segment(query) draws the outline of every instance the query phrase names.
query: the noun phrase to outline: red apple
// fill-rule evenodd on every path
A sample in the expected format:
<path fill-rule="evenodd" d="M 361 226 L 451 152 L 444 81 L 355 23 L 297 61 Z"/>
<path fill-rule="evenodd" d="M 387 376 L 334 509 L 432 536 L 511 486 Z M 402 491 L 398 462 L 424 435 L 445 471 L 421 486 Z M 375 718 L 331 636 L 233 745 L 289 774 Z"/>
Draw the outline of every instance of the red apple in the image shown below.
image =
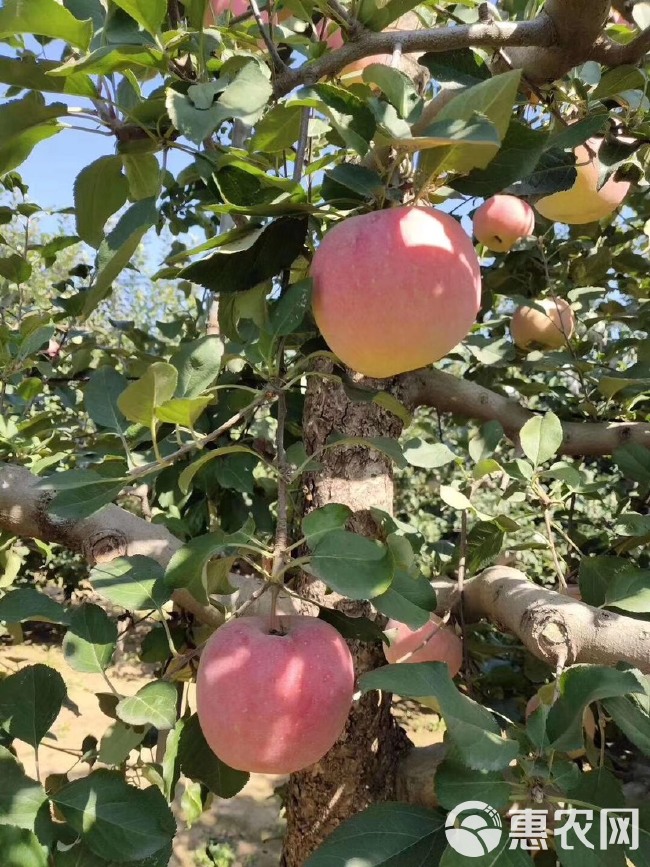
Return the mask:
<path fill-rule="evenodd" d="M 299 770 L 315 763 L 331 748 L 343 730 L 351 705 L 354 688 L 353 660 L 345 641 L 332 626 L 314 617 L 294 615 L 278 618 L 278 632 L 271 631 L 268 618 L 244 617 L 230 620 L 213 634 L 202 652 L 197 677 L 197 710 L 202 731 L 210 747 L 219 758 L 233 768 L 251 772 L 285 774 Z"/>
<path fill-rule="evenodd" d="M 490 250 L 497 252 L 508 252 L 518 240 L 529 236 L 534 232 L 535 218 L 533 209 L 525 202 L 515 196 L 507 195 L 496 195 L 485 201 L 476 211 L 473 218 L 474 234 L 478 241 L 483 244 Z"/>
<path fill-rule="evenodd" d="M 575 225 L 585 224 L 599 220 L 613 213 L 622 203 L 630 188 L 630 183 L 623 181 L 617 181 L 611 178 L 598 190 L 598 184 L 601 165 L 597 155 L 603 140 L 592 139 L 587 142 L 588 148 L 580 145 L 575 151 L 577 176 L 572 188 L 539 199 L 535 204 L 535 209 L 543 216 L 552 221 Z"/>
<path fill-rule="evenodd" d="M 447 662 L 452 677 L 456 676 L 462 665 L 463 657 L 462 643 L 453 630 L 443 625 L 441 619 L 432 614 L 429 622 L 415 631 L 403 623 L 393 620 L 389 621 L 385 629 L 391 639 L 390 645 L 384 645 L 384 655 L 389 663 Z"/>
<path fill-rule="evenodd" d="M 328 232 L 315 253 L 312 264 L 314 317 L 324 338 L 343 363 L 364 375 L 383 378 L 428 365 L 444 356 L 465 338 L 474 323 L 480 304 L 481 282 L 479 263 L 472 242 L 452 216 L 426 207 L 398 207 L 352 217 L 341 222 Z"/>
<path fill-rule="evenodd" d="M 553 297 L 535 301 L 535 307 L 525 305 L 518 308 L 513 315 L 510 326 L 511 334 L 516 345 L 523 349 L 527 349 L 532 344 L 537 344 L 544 348 L 555 349 L 564 346 L 573 333 L 575 325 L 575 318 L 569 303 L 560 297 Z"/>

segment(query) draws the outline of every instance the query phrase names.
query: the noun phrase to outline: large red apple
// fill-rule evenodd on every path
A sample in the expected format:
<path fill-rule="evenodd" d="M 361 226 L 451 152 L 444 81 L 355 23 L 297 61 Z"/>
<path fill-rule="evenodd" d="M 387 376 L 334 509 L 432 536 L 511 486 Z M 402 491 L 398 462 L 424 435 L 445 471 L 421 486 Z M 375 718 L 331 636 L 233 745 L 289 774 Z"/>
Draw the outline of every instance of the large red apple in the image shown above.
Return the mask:
<path fill-rule="evenodd" d="M 510 327 L 512 337 L 516 345 L 523 349 L 527 349 L 533 344 L 538 344 L 542 347 L 550 349 L 556 349 L 566 345 L 566 341 L 572 336 L 575 326 L 575 318 L 572 309 L 567 301 L 557 296 L 536 301 L 534 307 L 526 305 L 519 307 L 513 315 Z"/>
<path fill-rule="evenodd" d="M 533 209 L 525 202 L 515 196 L 507 195 L 496 195 L 485 201 L 476 211 L 473 218 L 474 234 L 478 241 L 483 244 L 489 249 L 496 252 L 508 252 L 518 240 L 529 236 L 533 233 L 535 222 L 535 215 Z"/>
<path fill-rule="evenodd" d="M 535 203 L 535 209 L 543 216 L 552 221 L 575 225 L 585 224 L 599 220 L 613 213 L 622 203 L 630 188 L 630 183 L 623 181 L 617 181 L 611 178 L 598 190 L 598 184 L 601 165 L 597 155 L 603 140 L 592 139 L 587 142 L 588 147 L 580 146 L 575 150 L 577 175 L 573 186 L 569 189 L 542 198 Z"/>
<path fill-rule="evenodd" d="M 384 378 L 428 365 L 444 356 L 464 339 L 474 323 L 480 304 L 481 282 L 479 262 L 472 243 L 459 224 L 450 215 L 425 207 L 398 207 L 353 217 L 342 221 L 327 233 L 314 255 L 311 271 L 313 279 L 313 310 L 317 325 L 332 350 L 347 366 L 367 376 Z"/>
<path fill-rule="evenodd" d="M 443 625 L 441 619 L 432 614 L 430 621 L 415 631 L 403 623 L 390 619 L 385 630 L 391 638 L 390 646 L 384 645 L 384 655 L 389 663 L 446 662 L 453 678 L 462 666 L 463 656 L 462 643 L 454 631 Z"/>
<path fill-rule="evenodd" d="M 216 755 L 231 767 L 250 772 L 287 774 L 314 764 L 331 748 L 342 731 L 350 709 L 354 688 L 354 674 L 352 658 L 345 641 L 332 626 L 314 617 L 294 615 L 280 618 L 277 632 L 271 631 L 268 618 L 246 617 L 230 620 L 213 634 L 202 652 L 197 677 L 197 708 L 200 725 L 207 742 Z"/>

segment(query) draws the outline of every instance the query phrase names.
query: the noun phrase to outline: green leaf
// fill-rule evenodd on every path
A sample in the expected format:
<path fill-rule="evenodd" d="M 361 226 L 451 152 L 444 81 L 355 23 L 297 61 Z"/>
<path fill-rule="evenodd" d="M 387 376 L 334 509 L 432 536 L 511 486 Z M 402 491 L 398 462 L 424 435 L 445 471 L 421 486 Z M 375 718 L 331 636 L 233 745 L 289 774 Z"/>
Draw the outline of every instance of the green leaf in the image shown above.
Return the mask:
<path fill-rule="evenodd" d="M 628 564 L 628 568 L 620 570 L 615 575 L 611 575 L 606 587 L 606 592 L 604 604 L 609 607 L 614 607 L 625 611 L 642 614 L 650 613 L 650 569 L 638 569 L 632 564 Z"/>
<path fill-rule="evenodd" d="M 355 199 L 372 200 L 378 198 L 383 192 L 383 182 L 378 173 L 363 166 L 350 163 L 343 163 L 328 169 L 325 173 L 321 190 L 321 194 L 324 200 L 331 201 L 350 199 L 352 193 Z"/>
<path fill-rule="evenodd" d="M 138 747 L 142 742 L 147 732 L 146 728 L 135 729 L 119 720 L 111 724 L 102 737 L 99 745 L 98 760 L 104 764 L 111 765 L 121 765 L 129 756 L 130 752 Z"/>
<path fill-rule="evenodd" d="M 347 531 L 336 529 L 324 536 L 318 544 L 313 554 L 309 570 L 334 590 L 352 599 L 371 599 L 387 590 L 392 580 L 394 571 L 394 562 L 390 551 L 380 543 Z"/>
<path fill-rule="evenodd" d="M 161 189 L 161 171 L 156 155 L 149 153 L 141 153 L 137 154 L 122 154 L 122 160 L 129 188 L 129 199 L 133 202 L 151 198 L 157 198 Z"/>
<path fill-rule="evenodd" d="M 382 64 L 373 63 L 363 69 L 362 77 L 365 82 L 377 85 L 385 95 L 389 103 L 393 105 L 400 117 L 412 121 L 416 120 L 420 112 L 423 102 L 412 81 L 406 74 L 395 68 Z"/>
<path fill-rule="evenodd" d="M 429 582 L 423 577 L 414 578 L 402 570 L 397 570 L 390 587 L 386 592 L 376 597 L 372 601 L 375 608 L 384 615 L 407 625 L 414 630 L 426 625 L 429 621 L 431 612 L 436 610 L 436 594 Z"/>
<path fill-rule="evenodd" d="M 41 621 L 62 624 L 68 623 L 69 615 L 65 608 L 53 599 L 31 587 L 24 587 L 6 593 L 0 600 L 0 621 L 7 623 L 17 623 L 27 621 Z"/>
<path fill-rule="evenodd" d="M 62 518 L 75 519 L 87 517 L 111 502 L 121 491 L 124 483 L 122 479 L 106 478 L 91 470 L 68 470 L 45 478 L 39 483 L 38 487 L 54 489 L 56 493 L 54 497 L 48 504 L 48 511 Z"/>
<path fill-rule="evenodd" d="M 311 296 L 312 284 L 311 279 L 304 279 L 290 285 L 277 302 L 271 308 L 269 314 L 269 329 L 274 339 L 290 334 L 298 328 L 302 322 L 311 302 Z"/>
<path fill-rule="evenodd" d="M 49 867 L 50 862 L 47 848 L 42 846 L 34 833 L 26 829 L 17 828 L 10 825 L 2 825 L 0 829 L 0 851 L 2 855 L 2 867 Z"/>
<path fill-rule="evenodd" d="M 79 21 L 63 6 L 54 0 L 5 0 L 0 13 L 0 38 L 13 37 L 17 34 L 37 35 L 61 40 L 85 51 L 89 46 L 93 30 L 91 21 Z"/>
<path fill-rule="evenodd" d="M 120 394 L 126 389 L 128 382 L 124 376 L 111 367 L 104 366 L 97 369 L 91 376 L 84 390 L 84 403 L 86 411 L 90 417 L 97 425 L 124 433 L 128 426 L 127 421 L 120 409 L 117 402 Z"/>
<path fill-rule="evenodd" d="M 458 178 L 452 182 L 452 187 L 460 193 L 487 198 L 500 192 L 512 184 L 530 176 L 534 171 L 548 141 L 548 132 L 531 129 L 527 124 L 512 120 L 498 152 L 485 168 L 472 170 L 466 177 Z"/>
<path fill-rule="evenodd" d="M 439 491 L 441 500 L 455 510 L 468 510 L 472 508 L 471 502 L 465 494 L 464 494 L 456 488 L 446 485 L 441 485 Z"/>
<path fill-rule="evenodd" d="M 17 88 L 44 92 L 65 93 L 69 95 L 97 98 L 98 92 L 90 77 L 82 73 L 71 75 L 62 80 L 47 73 L 60 65 L 57 61 L 40 60 L 23 54 L 20 58 L 13 58 L 0 56 L 0 82 Z"/>
<path fill-rule="evenodd" d="M 610 581 L 614 581 L 617 575 L 630 569 L 630 562 L 623 558 L 607 555 L 594 556 L 582 558 L 579 569 L 579 582 L 581 595 L 584 601 L 591 605 L 598 606 L 604 605 L 607 592 Z"/>
<path fill-rule="evenodd" d="M 116 710 L 118 716 L 123 722 L 133 726 L 153 725 L 160 730 L 166 730 L 174 727 L 177 715 L 176 711 L 177 693 L 174 684 L 167 681 L 159 680 L 154 682 L 147 684 L 138 691 L 136 695 L 122 699 L 118 704 Z"/>
<path fill-rule="evenodd" d="M 182 279 L 189 280 L 214 291 L 225 292 L 242 292 L 252 288 L 278 274 L 293 263 L 303 250 L 307 229 L 307 219 L 303 217 L 281 217 L 268 225 L 252 246 L 245 250 L 228 254 L 218 252 L 183 269 L 178 276 Z"/>
<path fill-rule="evenodd" d="M 473 525 L 467 537 L 467 570 L 469 575 L 473 575 L 491 564 L 500 553 L 505 534 L 501 528 L 495 523 L 487 521 L 480 521 Z"/>
<path fill-rule="evenodd" d="M 77 176 L 74 185 L 74 197 L 76 230 L 79 237 L 93 247 L 98 247 L 104 237 L 104 227 L 108 218 L 121 208 L 126 201 L 128 190 L 128 182 L 122 171 L 122 159 L 118 156 L 103 156 L 83 168 Z"/>
<path fill-rule="evenodd" d="M 132 861 L 150 856 L 170 842 L 176 831 L 176 822 L 160 790 L 154 786 L 144 790 L 128 785 L 120 773 L 101 769 L 70 783 L 51 796 L 51 800 L 71 826 L 91 850 L 102 857 L 119 861 Z"/>
<path fill-rule="evenodd" d="M 523 452 L 536 467 L 549 460 L 558 453 L 563 441 L 563 432 L 562 425 L 558 417 L 553 412 L 548 412 L 543 416 L 536 416 L 526 422 L 520 431 L 519 438 Z"/>
<path fill-rule="evenodd" d="M 474 50 L 467 48 L 443 52 L 427 53 L 418 58 L 418 63 L 426 67 L 431 74 L 432 78 L 442 84 L 455 85 L 466 87 L 474 85 L 490 78 L 491 74 L 488 66 Z"/>
<path fill-rule="evenodd" d="M 405 698 L 434 698 L 447 727 L 447 738 L 457 748 L 459 756 L 467 767 L 477 770 L 502 770 L 518 755 L 518 743 L 502 737 L 500 729 L 489 711 L 460 692 L 452 681 L 447 664 L 438 662 L 388 665 L 362 675 L 359 682 L 361 690 L 365 692 L 375 689 L 398 694 Z"/>
<path fill-rule="evenodd" d="M 620 671 L 606 666 L 594 665 L 574 665 L 563 672 L 559 679 L 559 697 L 549 710 L 546 727 L 547 732 L 552 748 L 564 751 L 579 749 L 583 747 L 582 719 L 585 708 L 592 702 L 610 697 L 623 696 L 633 693 L 645 693 L 645 686 L 641 674 L 635 670 Z"/>
<path fill-rule="evenodd" d="M 160 421 L 188 428 L 194 428 L 196 422 L 203 413 L 208 405 L 214 400 L 211 394 L 203 397 L 189 398 L 174 398 L 165 402 L 160 406 L 155 409 L 155 416 Z"/>
<path fill-rule="evenodd" d="M 154 35 L 159 32 L 167 10 L 167 4 L 166 0 L 114 0 L 116 6 L 120 7 L 136 21 L 146 31 Z"/>
<path fill-rule="evenodd" d="M 23 256 L 16 254 L 10 254 L 9 256 L 0 258 L 0 276 L 13 283 L 18 285 L 29 280 L 32 273 L 32 269 L 30 263 L 26 261 Z M 21 356 L 27 357 L 31 352 L 22 348 Z M 39 340 L 39 345 L 34 348 L 38 349 L 46 340 Z M 39 334 L 44 334 L 40 329 L 36 329 L 37 340 Z"/>
<path fill-rule="evenodd" d="M 173 554 L 166 569 L 164 581 L 170 591 L 182 587 L 192 587 L 195 597 L 203 586 L 203 576 L 204 570 L 209 560 L 218 553 L 224 553 L 232 543 L 223 531 L 218 531 L 193 538 Z"/>
<path fill-rule="evenodd" d="M 213 384 L 219 373 L 224 348 L 221 339 L 215 335 L 202 337 L 193 341 L 181 343 L 178 349 L 170 359 L 170 363 L 178 370 L 178 381 L 176 389 L 176 396 L 180 397 L 191 398 L 195 397 L 203 392 Z"/>
<path fill-rule="evenodd" d="M 644 72 L 636 66 L 626 65 L 622 65 L 612 69 L 606 70 L 603 74 L 600 81 L 595 89 L 590 96 L 594 99 L 605 99 L 630 90 L 645 90 L 647 82 Z"/>
<path fill-rule="evenodd" d="M 239 119 L 248 126 L 253 126 L 260 118 L 272 93 L 272 87 L 258 62 L 252 61 L 244 66 L 230 83 L 218 81 L 207 84 L 191 85 L 185 95 L 171 88 L 167 89 L 166 106 L 173 123 L 181 133 L 196 144 L 200 144 L 226 120 Z"/>
<path fill-rule="evenodd" d="M 25 666 L 17 672 L 0 681 L 0 720 L 11 736 L 25 742 L 36 748 L 57 718 L 67 693 L 65 684 L 60 674 L 49 666 L 41 664 Z"/>
<path fill-rule="evenodd" d="M 193 714 L 185 723 L 181 732 L 178 748 L 178 756 L 182 773 L 190 779 L 203 783 L 208 789 L 219 797 L 227 799 L 235 796 L 247 784 L 250 774 L 230 768 L 215 755 L 206 742 L 202 732 L 197 715 Z"/>
<path fill-rule="evenodd" d="M 62 103 L 46 104 L 42 95 L 37 92 L 30 92 L 21 99 L 6 102 L 0 106 L 0 127 L 2 131 L 2 143 L 0 147 L 0 175 L 19 165 L 27 157 L 38 142 L 59 132 L 63 127 L 56 123 L 56 118 L 68 114 L 68 107 Z M 0 10 L 0 28 L 3 14 L 8 10 L 6 6 Z"/>
<path fill-rule="evenodd" d="M 92 287 L 85 293 L 81 319 L 86 319 L 110 292 L 113 282 L 130 261 L 147 230 L 157 222 L 158 214 L 154 199 L 147 199 L 135 203 L 122 215 L 115 227 L 99 246 L 95 265 L 97 273 Z"/>
<path fill-rule="evenodd" d="M 419 807 L 396 803 L 384 803 L 374 805 L 339 825 L 305 863 L 305 867 L 352 867 L 357 864 L 361 867 L 420 867 L 437 864 L 447 845 L 443 813 Z"/>
<path fill-rule="evenodd" d="M 576 158 L 573 153 L 566 153 L 555 148 L 551 148 L 543 152 L 534 170 L 524 179 L 513 184 L 508 191 L 518 196 L 537 196 L 548 195 L 571 188 L 575 183 L 577 175 L 575 167 Z"/>
<path fill-rule="evenodd" d="M 260 458 L 253 450 L 245 446 L 233 445 L 210 450 L 193 462 L 182 471 L 178 479 L 179 489 L 184 493 L 189 493 L 194 477 L 207 464 L 215 459 L 234 454 L 245 454 L 254 458 L 253 469 Z M 239 478 L 238 470 L 246 469 L 231 465 L 227 471 L 225 482 L 231 482 L 224 487 L 231 487 L 243 484 L 245 493 L 250 487 L 250 481 L 249 474 L 244 473 L 243 477 Z"/>
<path fill-rule="evenodd" d="M 407 462 L 412 466 L 429 469 L 438 468 L 446 465 L 455 460 L 456 456 L 445 444 L 441 443 L 426 442 L 418 437 L 409 439 L 404 445 L 403 450 L 404 456 Z"/>
<path fill-rule="evenodd" d="M 647 756 L 650 756 L 650 690 L 648 677 L 644 677 L 645 693 L 621 697 L 611 697 L 603 699 L 602 703 L 606 713 L 610 716 L 629 740 Z"/>
<path fill-rule="evenodd" d="M 459 756 L 452 751 L 452 755 L 447 757 L 437 768 L 435 774 L 435 791 L 441 806 L 448 810 L 453 809 L 457 804 L 472 800 L 481 800 L 488 804 L 496 809 L 501 809 L 508 804 L 510 789 L 510 784 L 504 780 L 502 775 L 496 772 L 472 770 L 465 766 Z"/>
<path fill-rule="evenodd" d="M 639 444 L 633 443 L 629 443 L 617 449 L 613 453 L 613 458 L 616 465 L 625 477 L 642 484 L 650 484 L 650 451 L 645 447 Z"/>
<path fill-rule="evenodd" d="M 343 530 L 347 522 L 352 515 L 352 511 L 348 506 L 334 503 L 330 503 L 311 512 L 302 519 L 302 531 L 310 548 L 314 550 L 321 540 L 331 531 L 339 529 Z"/>
<path fill-rule="evenodd" d="M 490 161 L 498 152 L 500 143 L 505 137 L 512 117 L 512 111 L 516 98 L 521 76 L 521 70 L 513 70 L 490 78 L 463 91 L 452 99 L 437 113 L 435 124 L 455 120 L 473 122 L 478 118 L 484 118 L 495 126 L 496 140 L 493 144 L 468 145 L 456 148 L 437 148 L 422 155 L 421 162 L 418 172 L 423 178 L 437 175 L 444 171 L 455 171 L 461 173 L 466 173 L 475 168 L 485 168 Z"/>
<path fill-rule="evenodd" d="M 227 455 L 216 465 L 215 473 L 218 484 L 223 488 L 234 490 L 249 494 L 253 494 L 255 481 L 253 474 L 259 460 L 257 454 L 244 454 L 240 453 Z"/>
<path fill-rule="evenodd" d="M 344 88 L 331 84 L 319 83 L 310 88 L 304 88 L 298 91 L 296 102 L 303 105 L 309 105 L 321 109 L 329 118 L 334 129 L 346 146 L 354 150 L 362 156 L 366 154 L 376 129 L 376 121 L 368 105 L 363 99 Z"/>
<path fill-rule="evenodd" d="M 467 120 L 458 119 L 436 120 L 415 136 L 389 135 L 395 145 L 410 150 L 422 150 L 437 148 L 442 150 L 441 160 L 448 159 L 450 168 L 455 167 L 455 164 L 470 161 L 483 164 L 489 160 L 501 142 L 495 125 L 478 115 Z M 478 159 L 481 148 L 487 152 L 484 158 Z"/>
<path fill-rule="evenodd" d="M 304 109 L 298 105 L 278 104 L 269 110 L 256 126 L 254 134 L 248 146 L 251 154 L 260 153 L 274 153 L 288 149 L 298 140 L 300 133 L 301 120 Z"/>
<path fill-rule="evenodd" d="M 336 609 L 320 607 L 318 617 L 331 625 L 346 639 L 355 640 L 371 643 L 384 641 L 384 635 L 378 624 L 366 617 L 351 617 Z"/>
<path fill-rule="evenodd" d="M 0 746 L 0 778 L 2 782 L 0 789 L 0 825 L 11 825 L 27 829 L 33 829 L 38 814 L 46 801 L 46 793 L 40 784 L 26 775 L 22 766 L 14 755 L 6 747 Z M 4 854 L 0 837 L 0 853 Z"/>
<path fill-rule="evenodd" d="M 153 559 L 139 555 L 116 558 L 108 563 L 98 564 L 90 572 L 89 579 L 98 594 L 112 603 L 131 611 L 140 611 L 158 609 L 168 601 L 171 595 L 165 585 L 163 567 Z"/>
<path fill-rule="evenodd" d="M 117 643 L 117 626 L 100 606 L 86 603 L 73 612 L 63 643 L 64 658 L 74 670 L 86 673 L 101 673 L 110 665 Z"/>
<path fill-rule="evenodd" d="M 64 77 L 77 76 L 83 73 L 91 75 L 107 75 L 128 70 L 136 72 L 153 69 L 165 70 L 165 56 L 161 51 L 150 45 L 132 44 L 124 45 L 105 45 L 80 58 L 72 57 L 52 71 L 50 75 Z M 138 119 L 136 112 L 131 110 L 130 114 L 134 121 Z M 148 107 L 145 101 L 142 111 L 146 112 Z"/>
<path fill-rule="evenodd" d="M 134 382 L 130 383 L 117 400 L 118 407 L 128 420 L 140 423 L 148 427 L 153 427 L 156 408 L 172 398 L 176 390 L 178 378 L 178 370 L 172 365 L 165 362 L 154 362 L 147 369 L 141 378 Z"/>

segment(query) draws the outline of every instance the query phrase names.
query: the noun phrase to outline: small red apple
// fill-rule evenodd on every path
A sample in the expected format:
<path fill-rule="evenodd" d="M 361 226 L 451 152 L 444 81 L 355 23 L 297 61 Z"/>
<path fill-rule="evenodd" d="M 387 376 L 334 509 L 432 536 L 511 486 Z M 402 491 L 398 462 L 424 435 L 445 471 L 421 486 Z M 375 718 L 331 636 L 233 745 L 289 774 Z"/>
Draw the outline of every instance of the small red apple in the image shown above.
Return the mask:
<path fill-rule="evenodd" d="M 343 730 L 351 706 L 354 688 L 354 672 L 351 654 L 343 638 L 332 626 L 314 617 L 294 615 L 278 618 L 278 630 L 271 632 L 269 619 L 255 616 L 232 619 L 214 633 L 202 652 L 197 677 L 197 712 L 202 731 L 210 747 L 221 760 L 235 769 L 258 773 L 287 774 L 314 764 L 331 748 Z"/>
<path fill-rule="evenodd" d="M 313 280 L 313 310 L 317 325 L 331 349 L 347 366 L 367 376 L 385 378 L 428 365 L 444 356 L 465 338 L 474 323 L 480 304 L 481 285 L 480 266 L 472 242 L 458 222 L 448 215 L 432 208 L 404 206 L 377 211 L 343 220 L 326 234 L 313 258 L 311 273 Z"/>
<path fill-rule="evenodd" d="M 510 326 L 511 335 L 516 345 L 523 349 L 527 349 L 532 344 L 538 344 L 542 347 L 549 349 L 556 349 L 565 345 L 567 340 L 572 336 L 575 326 L 575 319 L 572 309 L 567 301 L 558 297 L 553 297 L 535 301 L 535 307 L 524 305 L 518 308 L 513 315 Z"/>
<path fill-rule="evenodd" d="M 443 625 L 442 620 L 433 614 L 429 622 L 419 629 L 413 630 L 405 624 L 394 620 L 388 622 L 385 631 L 390 634 L 391 641 L 390 645 L 384 645 L 384 655 L 389 663 L 403 662 L 408 663 L 431 662 L 441 661 L 447 663 L 452 677 L 456 676 L 462 665 L 463 657 L 462 643 L 453 630 Z"/>
<path fill-rule="evenodd" d="M 507 195 L 496 195 L 485 201 L 476 211 L 473 218 L 473 224 L 475 237 L 490 250 L 497 252 L 508 252 L 518 240 L 529 236 L 534 232 L 535 218 L 534 212 L 530 205 L 515 196 Z"/>

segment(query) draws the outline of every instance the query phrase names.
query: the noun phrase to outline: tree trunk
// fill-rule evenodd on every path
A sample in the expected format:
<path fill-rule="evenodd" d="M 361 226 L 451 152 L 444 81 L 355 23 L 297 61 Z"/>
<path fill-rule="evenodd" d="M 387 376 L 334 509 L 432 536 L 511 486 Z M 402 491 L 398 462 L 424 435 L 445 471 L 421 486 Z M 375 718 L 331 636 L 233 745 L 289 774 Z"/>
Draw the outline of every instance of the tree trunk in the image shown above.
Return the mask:
<path fill-rule="evenodd" d="M 307 859 L 340 822 L 374 803 L 394 798 L 397 764 L 409 745 L 406 735 L 395 723 L 390 712 L 391 696 L 372 693 L 355 702 L 343 733 L 333 749 L 317 764 L 290 777 L 286 799 L 287 828 L 282 863 L 284 867 L 303 867 Z M 361 447 L 329 449 L 320 459 L 324 469 L 306 479 L 304 493 L 304 514 L 329 503 L 343 503 L 355 512 L 347 528 L 363 535 L 377 537 L 379 529 L 368 509 L 372 506 L 393 513 L 393 482 L 390 463 L 378 453 Z M 321 447 L 333 432 L 352 436 L 398 436 L 402 425 L 396 417 L 372 403 L 354 403 L 348 400 L 342 387 L 311 376 L 304 416 L 304 440 L 309 454 Z M 298 588 L 303 595 L 353 616 L 368 615 L 371 610 L 368 603 L 345 600 L 333 593 L 325 595 L 325 585 L 304 574 Z M 386 663 L 380 646 L 351 641 L 349 645 L 354 658 L 357 675 Z"/>

